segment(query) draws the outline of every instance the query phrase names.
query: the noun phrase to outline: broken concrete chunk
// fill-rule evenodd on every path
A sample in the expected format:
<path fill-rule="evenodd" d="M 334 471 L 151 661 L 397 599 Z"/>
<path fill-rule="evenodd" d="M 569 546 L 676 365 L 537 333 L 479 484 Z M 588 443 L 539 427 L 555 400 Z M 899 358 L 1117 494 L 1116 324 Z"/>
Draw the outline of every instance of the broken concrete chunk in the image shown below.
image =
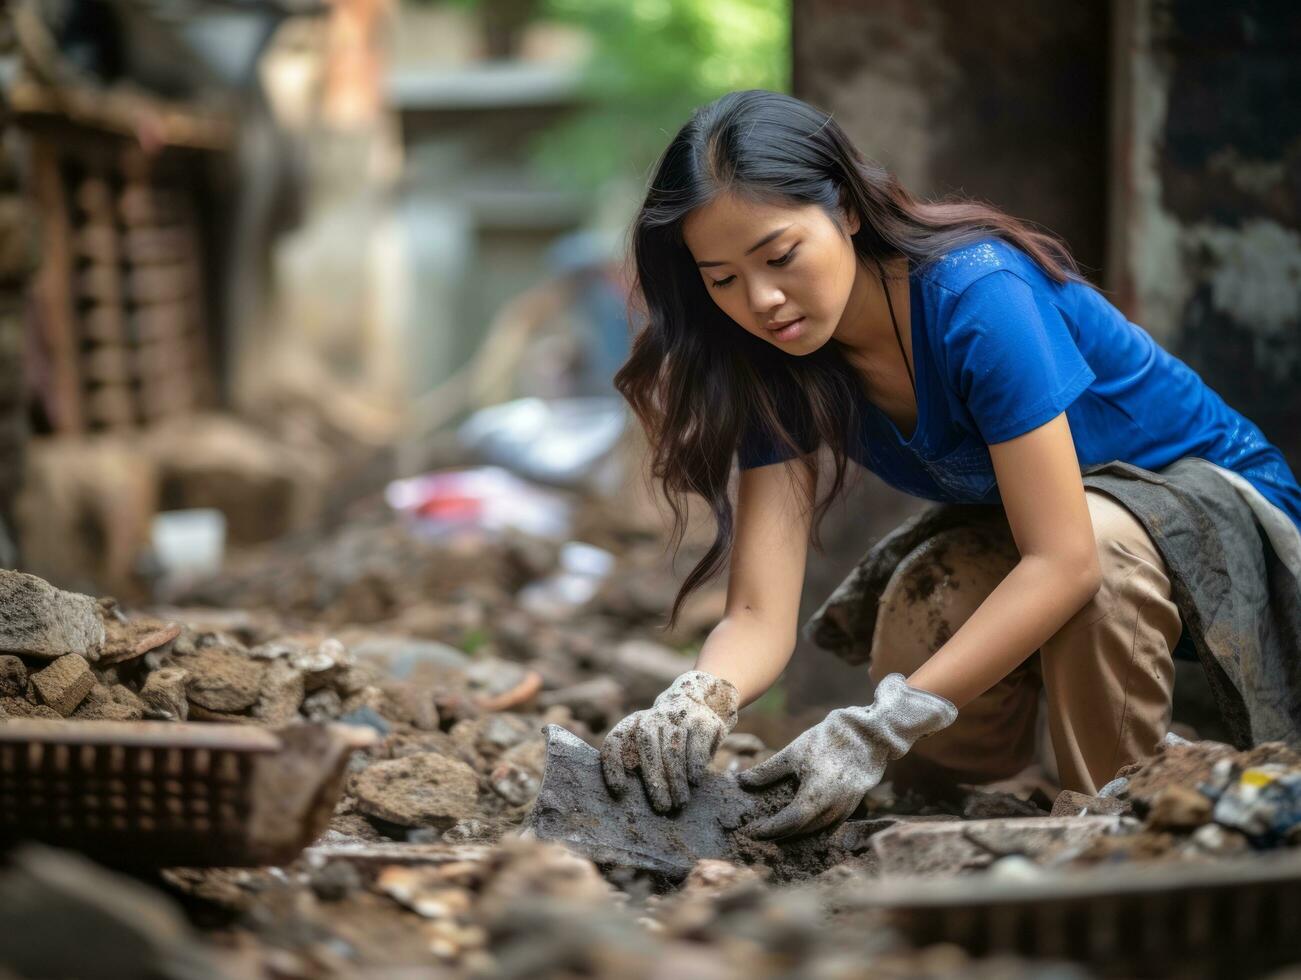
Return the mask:
<path fill-rule="evenodd" d="M 27 681 L 27 670 L 21 659 L 16 656 L 5 655 L 0 657 L 0 696 L 11 697 L 22 697 L 26 689 Z"/>
<path fill-rule="evenodd" d="M 233 651 L 217 646 L 207 646 L 197 650 L 195 655 L 184 657 L 181 663 L 189 673 L 186 694 L 191 702 L 209 710 L 219 712 L 238 712 L 248 708 L 257 701 L 265 665 Z"/>
<path fill-rule="evenodd" d="M 986 868 L 999 858 L 1018 853 L 1039 861 L 1067 848 L 1081 847 L 1099 837 L 1116 832 L 1120 826 L 1120 818 L 1115 816 L 1087 816 L 1070 818 L 1035 817 L 953 822 L 915 823 L 893 827 L 874 835 L 870 841 L 884 875 L 953 875 Z"/>
<path fill-rule="evenodd" d="M 478 777 L 470 767 L 459 761 L 437 753 L 422 753 L 377 763 L 352 777 L 350 792 L 357 797 L 357 808 L 364 813 L 406 827 L 449 827 L 458 820 L 475 814 L 478 796 Z"/>
<path fill-rule="evenodd" d="M 0 573 L 0 651 L 55 659 L 68 654 L 77 654 L 89 660 L 95 660 L 105 639 L 105 629 L 96 600 L 88 596 L 59 590 L 36 576 L 3 569 Z"/>
<path fill-rule="evenodd" d="M 186 696 L 188 673 L 183 669 L 176 667 L 168 667 L 157 670 L 150 674 L 140 692 L 140 698 L 144 706 L 145 714 L 148 718 L 173 721 L 185 721 L 188 717 L 188 702 Z"/>
<path fill-rule="evenodd" d="M 48 666 L 31 675 L 31 680 L 41 701 L 63 717 L 68 717 L 89 693 L 94 684 L 94 677 L 85 658 L 75 653 L 57 658 Z"/>

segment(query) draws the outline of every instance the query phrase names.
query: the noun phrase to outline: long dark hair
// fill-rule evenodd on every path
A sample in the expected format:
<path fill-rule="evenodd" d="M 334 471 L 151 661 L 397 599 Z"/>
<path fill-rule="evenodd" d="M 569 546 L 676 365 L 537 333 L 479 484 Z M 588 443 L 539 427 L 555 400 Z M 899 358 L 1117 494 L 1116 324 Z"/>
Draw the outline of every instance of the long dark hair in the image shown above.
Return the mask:
<path fill-rule="evenodd" d="M 918 266 L 986 236 L 997 235 L 1025 251 L 1056 281 L 1084 280 L 1063 242 L 987 205 L 959 198 L 927 203 L 914 198 L 887 169 L 863 157 L 830 115 L 792 96 L 761 90 L 732 92 L 696 110 L 658 159 L 647 193 L 630 229 L 634 282 L 632 320 L 643 323 L 614 382 L 645 428 L 650 446 L 650 476 L 659 480 L 674 516 L 671 546 L 676 552 L 685 532 L 687 494 L 698 494 L 708 503 L 716 521 L 716 539 L 682 584 L 669 615 L 672 627 L 688 594 L 720 571 L 731 549 L 734 528 L 729 483 L 734 455 L 746 427 L 755 427 L 797 453 L 794 461 L 814 469 L 813 459 L 800 456 L 793 431 L 814 432 L 831 451 L 835 476 L 820 502 L 815 489 L 806 504 L 814 508 L 813 545 L 820 549 L 819 527 L 827 509 L 844 486 L 847 465 L 846 442 L 855 425 L 859 380 L 835 341 L 803 357 L 790 356 L 735 324 L 710 298 L 682 236 L 686 216 L 725 191 L 746 199 L 791 206 L 818 205 L 835 222 L 851 207 L 861 219 L 851 243 L 868 268 L 882 269 L 884 261 L 903 255 Z"/>

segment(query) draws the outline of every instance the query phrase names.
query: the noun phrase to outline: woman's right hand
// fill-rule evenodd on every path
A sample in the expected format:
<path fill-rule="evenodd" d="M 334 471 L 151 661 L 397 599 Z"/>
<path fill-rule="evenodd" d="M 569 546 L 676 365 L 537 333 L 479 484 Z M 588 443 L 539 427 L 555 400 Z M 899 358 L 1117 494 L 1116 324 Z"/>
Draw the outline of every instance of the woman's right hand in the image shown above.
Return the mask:
<path fill-rule="evenodd" d="M 619 722 L 606 734 L 601 751 L 602 773 L 612 796 L 620 797 L 628 790 L 629 772 L 638 771 L 653 810 L 662 813 L 681 806 L 690 798 L 690 786 L 699 782 L 719 744 L 736 724 L 740 695 L 736 687 L 726 680 L 696 669 L 682 674 L 646 709 L 633 713 Z"/>

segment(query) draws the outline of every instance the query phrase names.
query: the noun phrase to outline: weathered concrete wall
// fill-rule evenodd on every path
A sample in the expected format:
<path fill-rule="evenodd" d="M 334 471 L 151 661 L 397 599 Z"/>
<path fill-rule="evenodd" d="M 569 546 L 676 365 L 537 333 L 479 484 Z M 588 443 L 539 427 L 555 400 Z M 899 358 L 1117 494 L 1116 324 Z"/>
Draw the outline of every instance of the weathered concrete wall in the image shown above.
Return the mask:
<path fill-rule="evenodd" d="M 987 6 L 951 0 L 798 0 L 794 12 L 794 94 L 832 113 L 862 150 L 894 170 L 909 189 L 923 197 L 958 192 L 987 200 L 1015 215 L 1035 221 L 1063 236 L 1089 272 L 1101 268 L 1105 242 L 1108 9 L 1102 0 L 1064 4 L 1018 0 Z"/>
<path fill-rule="evenodd" d="M 1301 470 L 1301 126 L 1297 94 L 1301 90 L 1301 6 L 1281 0 L 1227 4 L 1206 0 L 1127 0 L 1116 5 L 1115 164 L 1110 211 L 1111 243 L 1108 281 L 1128 315 L 1189 364 L 1232 405 L 1259 424 L 1286 453 L 1294 470 Z"/>
<path fill-rule="evenodd" d="M 976 5 L 954 0 L 796 0 L 793 25 L 793 93 L 830 112 L 863 151 L 892 169 L 913 193 L 927 197 L 959 192 L 988 201 L 1015 215 L 1039 223 L 1064 237 L 1087 272 L 1099 281 L 1105 251 L 1108 9 L 1104 0 L 1064 4 L 1009 0 L 997 5 Z M 800 620 L 806 620 L 876 538 L 923 505 L 894 491 L 867 473 L 827 520 L 825 554 L 810 555 Z M 810 705 L 856 702 L 871 695 L 864 669 L 845 667 L 832 656 L 802 641 L 786 680 L 789 707 L 798 712 Z"/>

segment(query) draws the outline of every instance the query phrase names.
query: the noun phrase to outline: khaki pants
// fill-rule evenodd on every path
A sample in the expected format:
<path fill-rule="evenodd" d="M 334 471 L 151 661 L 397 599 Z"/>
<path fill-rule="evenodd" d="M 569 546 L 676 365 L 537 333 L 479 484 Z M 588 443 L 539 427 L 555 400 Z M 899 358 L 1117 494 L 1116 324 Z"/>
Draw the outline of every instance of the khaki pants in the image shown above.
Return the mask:
<path fill-rule="evenodd" d="M 1092 794 L 1125 765 L 1151 757 L 1170 724 L 1174 674 L 1172 654 L 1182 627 L 1165 564 L 1144 528 L 1125 507 L 1101 492 L 1085 489 L 1103 575 L 1100 591 L 1033 655 L 985 693 L 963 707 L 954 725 L 917 743 L 901 765 L 939 778 L 965 782 L 988 782 L 1012 776 L 1034 761 L 1041 690 L 1046 692 L 1047 727 L 1060 786 Z M 899 563 L 882 596 L 872 644 L 871 676 L 877 680 L 894 671 L 908 676 L 954 633 L 1019 560 L 1009 531 L 968 530 L 959 526 L 925 541 Z"/>

